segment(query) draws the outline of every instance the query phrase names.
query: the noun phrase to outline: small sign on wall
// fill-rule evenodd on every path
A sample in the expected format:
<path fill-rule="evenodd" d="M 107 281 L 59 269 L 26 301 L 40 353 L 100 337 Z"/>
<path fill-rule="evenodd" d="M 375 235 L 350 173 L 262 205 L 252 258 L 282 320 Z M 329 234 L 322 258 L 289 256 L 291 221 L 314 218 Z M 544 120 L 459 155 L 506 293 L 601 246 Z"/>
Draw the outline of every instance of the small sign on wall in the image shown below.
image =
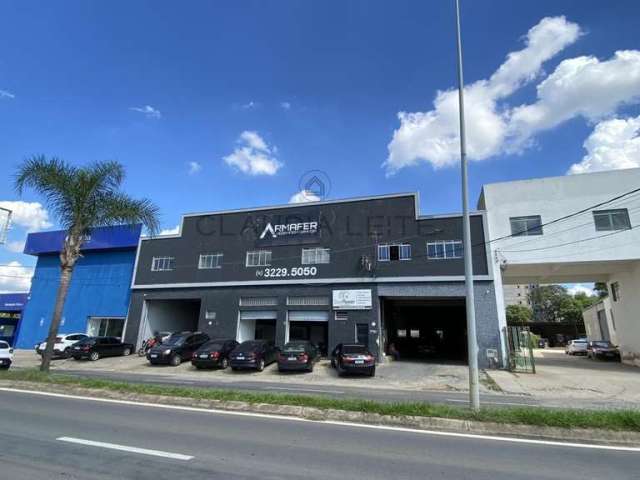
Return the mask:
<path fill-rule="evenodd" d="M 360 289 L 358 290 L 333 290 L 332 304 L 334 309 L 347 310 L 363 310 L 372 308 L 372 293 L 370 289 Z"/>

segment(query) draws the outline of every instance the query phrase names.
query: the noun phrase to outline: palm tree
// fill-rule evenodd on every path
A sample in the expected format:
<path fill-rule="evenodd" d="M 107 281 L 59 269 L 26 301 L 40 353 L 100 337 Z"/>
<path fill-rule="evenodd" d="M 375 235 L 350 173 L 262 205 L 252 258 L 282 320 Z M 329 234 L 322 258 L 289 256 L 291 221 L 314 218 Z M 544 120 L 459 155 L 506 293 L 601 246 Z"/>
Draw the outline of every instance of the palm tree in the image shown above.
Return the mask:
<path fill-rule="evenodd" d="M 114 161 L 97 162 L 87 166 L 75 167 L 57 158 L 48 159 L 43 156 L 36 156 L 26 160 L 19 166 L 15 178 L 15 189 L 20 196 L 29 187 L 43 196 L 48 209 L 61 226 L 66 230 L 66 236 L 60 253 L 61 273 L 54 310 L 40 369 L 48 373 L 54 345 L 74 267 L 81 254 L 81 248 L 91 228 L 121 224 L 135 224 L 142 223 L 153 236 L 159 228 L 158 209 L 149 199 L 136 200 L 121 192 L 120 188 L 125 176 L 124 166 Z"/>

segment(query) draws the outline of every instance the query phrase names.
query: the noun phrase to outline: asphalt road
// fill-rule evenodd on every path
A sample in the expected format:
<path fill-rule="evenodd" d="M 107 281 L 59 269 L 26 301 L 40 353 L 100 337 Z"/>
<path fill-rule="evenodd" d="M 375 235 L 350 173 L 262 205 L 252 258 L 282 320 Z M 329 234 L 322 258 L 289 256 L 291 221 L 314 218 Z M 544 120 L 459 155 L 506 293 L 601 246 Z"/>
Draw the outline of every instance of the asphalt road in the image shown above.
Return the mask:
<path fill-rule="evenodd" d="M 137 373 L 133 374 L 120 372 L 89 371 L 83 370 L 64 370 L 63 374 L 86 378 L 96 378 L 145 384 L 224 389 L 240 391 L 325 396 L 333 398 L 350 398 L 365 399 L 382 402 L 425 402 L 458 405 L 468 404 L 468 393 L 452 391 L 433 391 L 393 389 L 387 389 L 351 386 L 309 385 L 302 385 L 298 383 L 254 381 L 249 380 L 233 382 L 207 379 L 187 379 L 169 375 L 146 375 Z M 513 395 L 495 394 L 482 394 L 481 398 L 483 405 L 494 407 L 527 406 L 537 406 L 542 405 L 539 401 L 528 397 Z"/>
<path fill-rule="evenodd" d="M 182 410 L 0 391 L 0 478 L 33 480 L 57 478 L 90 480 L 99 479 L 285 479 L 395 479 L 515 480 L 526 479 L 637 479 L 640 451 L 609 450 L 534 443 L 520 443 L 473 437 L 461 437 L 258 416 Z"/>

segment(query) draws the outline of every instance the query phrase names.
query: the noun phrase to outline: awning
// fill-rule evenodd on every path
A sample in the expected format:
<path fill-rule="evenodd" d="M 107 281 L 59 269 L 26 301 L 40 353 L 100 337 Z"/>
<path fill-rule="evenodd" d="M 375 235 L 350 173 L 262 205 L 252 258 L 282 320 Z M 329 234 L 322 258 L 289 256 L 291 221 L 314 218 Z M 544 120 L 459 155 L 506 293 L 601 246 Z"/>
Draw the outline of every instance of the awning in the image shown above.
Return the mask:
<path fill-rule="evenodd" d="M 288 311 L 288 318 L 289 322 L 294 321 L 321 322 L 327 322 L 329 319 L 329 311 L 311 311 L 300 310 L 296 311 Z"/>
<path fill-rule="evenodd" d="M 277 311 L 259 311 L 240 311 L 240 320 L 277 320 Z"/>

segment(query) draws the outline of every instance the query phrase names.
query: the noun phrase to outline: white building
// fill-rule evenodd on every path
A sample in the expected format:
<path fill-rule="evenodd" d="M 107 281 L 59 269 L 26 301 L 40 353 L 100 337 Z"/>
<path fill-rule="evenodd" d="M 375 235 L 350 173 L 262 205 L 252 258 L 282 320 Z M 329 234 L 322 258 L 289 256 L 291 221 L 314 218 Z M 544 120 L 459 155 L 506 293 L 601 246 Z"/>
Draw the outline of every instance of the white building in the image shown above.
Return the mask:
<path fill-rule="evenodd" d="M 478 205 L 479 209 L 487 211 L 488 235 L 495 281 L 500 324 L 505 326 L 504 309 L 505 304 L 500 284 L 541 284 L 603 281 L 608 285 L 618 338 L 624 362 L 640 366 L 640 228 L 640 169 L 628 169 L 615 171 L 489 184 L 483 187 Z"/>
<path fill-rule="evenodd" d="M 588 340 L 606 340 L 611 341 L 614 345 L 618 345 L 618 340 L 615 320 L 610 297 L 606 297 L 583 311 L 583 317 Z"/>

